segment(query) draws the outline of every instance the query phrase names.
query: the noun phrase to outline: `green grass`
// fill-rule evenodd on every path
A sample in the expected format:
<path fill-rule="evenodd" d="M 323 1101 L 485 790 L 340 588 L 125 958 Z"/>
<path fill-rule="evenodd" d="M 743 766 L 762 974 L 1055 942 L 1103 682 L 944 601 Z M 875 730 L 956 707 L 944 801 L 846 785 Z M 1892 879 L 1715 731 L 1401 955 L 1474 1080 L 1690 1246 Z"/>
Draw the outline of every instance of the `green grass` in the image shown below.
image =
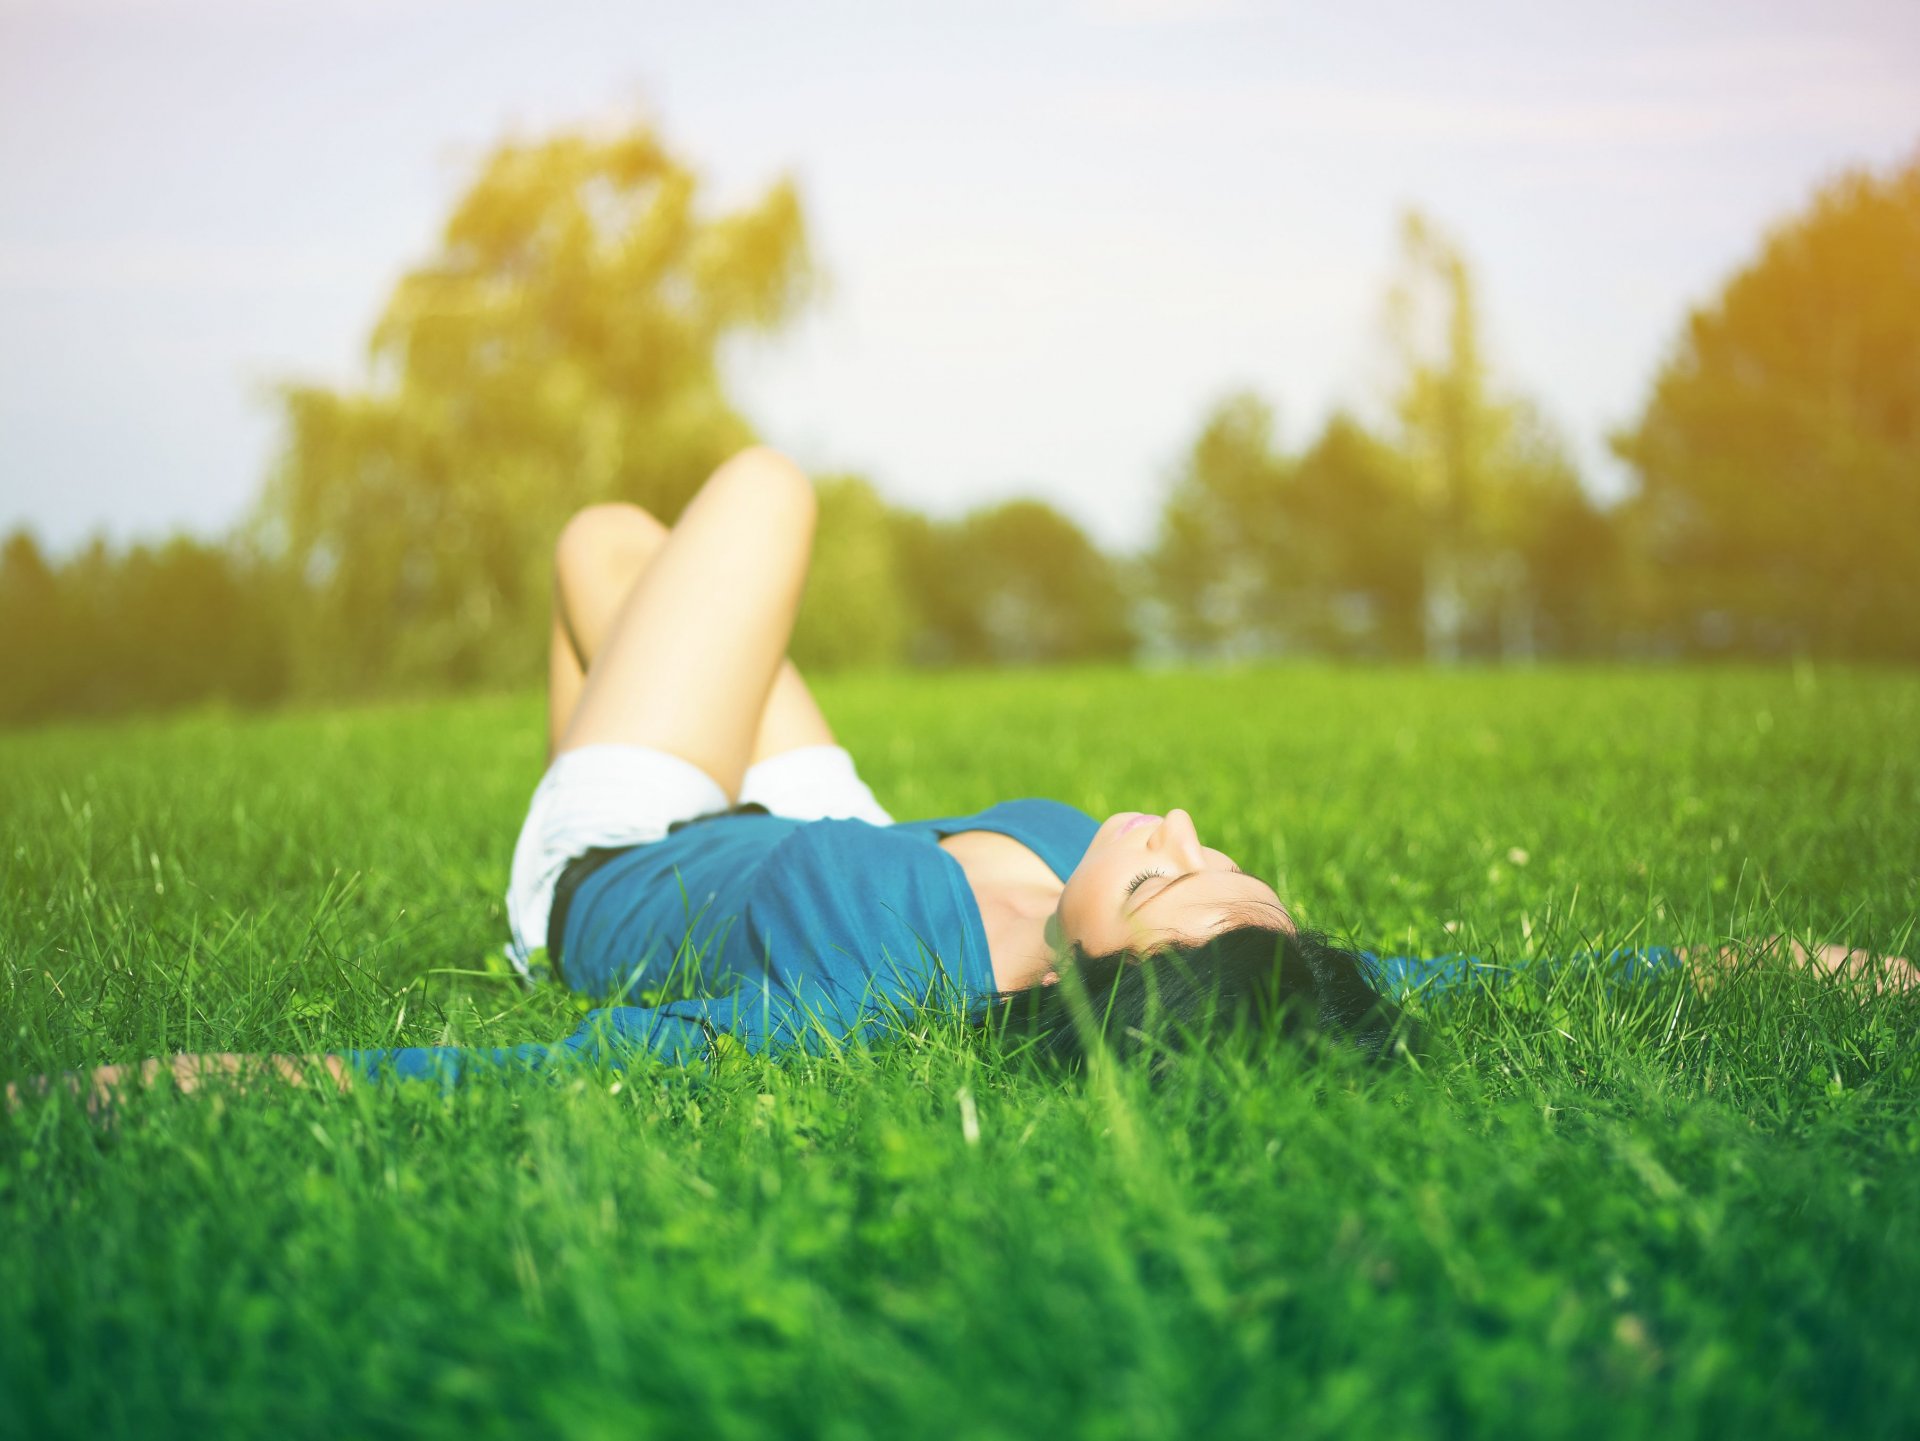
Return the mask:
<path fill-rule="evenodd" d="M 1335 1062 L 1225 1050 L 1152 1087 L 1127 1068 L 1068 1083 L 1033 1077 L 939 1020 L 851 1057 L 585 1074 L 565 1082 L 139 1098 L 108 1128 L 63 1101 L 0 1117 L 0 1436 L 944 1436 L 1907 1435 L 1920 1424 L 1920 1007 L 1761 965 L 1704 997 L 1676 980 L 1617 988 L 1565 971 L 1430 1010 L 1439 1054 L 1372 1077 Z M 1920 904 L 1920 676 L 1819 671 L 1460 673 L 1287 670 L 1217 675 L 1105 673 L 847 679 L 823 696 L 878 792 L 901 815 L 961 812 L 1011 794 L 1050 794 L 1090 809 L 1189 807 L 1209 840 L 1279 883 L 1307 920 L 1384 951 L 1466 951 L 1508 962 L 1598 947 L 1786 933 L 1906 949 Z M 554 1038 L 575 1024 L 573 1002 L 492 977 L 512 835 L 541 762 L 536 698 L 244 718 L 209 717 L 0 737 L 0 1080 L 165 1052 Z"/>

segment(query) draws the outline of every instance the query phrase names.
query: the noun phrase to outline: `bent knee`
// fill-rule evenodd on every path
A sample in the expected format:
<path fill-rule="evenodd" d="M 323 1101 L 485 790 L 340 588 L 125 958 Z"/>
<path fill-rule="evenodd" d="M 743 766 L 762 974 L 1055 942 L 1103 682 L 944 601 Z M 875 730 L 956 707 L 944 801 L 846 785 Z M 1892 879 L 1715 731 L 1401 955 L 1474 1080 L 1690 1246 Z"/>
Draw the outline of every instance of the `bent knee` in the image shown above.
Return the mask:
<path fill-rule="evenodd" d="M 666 539 L 668 529 L 643 508 L 627 502 L 608 502 L 588 506 L 575 513 L 563 526 L 555 546 L 555 568 L 562 577 L 582 573 L 597 574 L 609 568 L 626 568 L 645 563 Z"/>
<path fill-rule="evenodd" d="M 750 492 L 755 505 L 775 505 L 784 519 L 803 517 L 810 523 L 818 506 L 812 480 L 802 468 L 784 453 L 764 445 L 752 445 L 738 452 L 721 466 L 713 480 Z"/>

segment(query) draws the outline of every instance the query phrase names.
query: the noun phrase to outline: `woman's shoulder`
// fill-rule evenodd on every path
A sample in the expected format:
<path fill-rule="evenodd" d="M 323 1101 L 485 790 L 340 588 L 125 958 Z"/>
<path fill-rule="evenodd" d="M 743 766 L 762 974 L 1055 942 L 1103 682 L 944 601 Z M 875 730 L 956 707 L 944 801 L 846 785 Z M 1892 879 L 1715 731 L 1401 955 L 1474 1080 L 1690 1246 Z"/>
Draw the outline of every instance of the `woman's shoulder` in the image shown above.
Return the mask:
<path fill-rule="evenodd" d="M 1030 797 L 1006 800 L 970 814 L 910 823 L 905 828 L 919 828 L 933 839 L 974 830 L 989 831 L 1008 836 L 1033 850 L 1062 880 L 1078 865 L 1099 826 L 1097 820 L 1074 806 L 1048 798 Z"/>
<path fill-rule="evenodd" d="M 895 829 L 925 829 L 940 834 L 950 834 L 969 829 L 998 829 L 1007 824 L 1023 827 L 1066 830 L 1097 829 L 1097 822 L 1086 813 L 1071 805 L 1054 799 L 1041 797 L 1023 797 L 999 801 L 978 811 L 900 823 Z"/>
<path fill-rule="evenodd" d="M 1018 819 L 1024 823 L 1052 827 L 1088 828 L 1097 829 L 1098 823 L 1092 816 L 1075 806 L 1055 799 L 1042 797 L 1025 797 L 1003 801 L 988 809 L 994 814 Z"/>

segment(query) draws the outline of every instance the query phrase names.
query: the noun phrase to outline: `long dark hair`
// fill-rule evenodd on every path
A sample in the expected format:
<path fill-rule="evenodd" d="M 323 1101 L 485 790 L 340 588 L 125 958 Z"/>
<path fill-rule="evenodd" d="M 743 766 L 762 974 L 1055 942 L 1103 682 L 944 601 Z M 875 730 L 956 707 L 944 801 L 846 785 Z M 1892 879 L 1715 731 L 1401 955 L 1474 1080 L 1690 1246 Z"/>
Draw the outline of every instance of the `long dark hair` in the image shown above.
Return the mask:
<path fill-rule="evenodd" d="M 1145 1048 L 1171 1052 L 1244 1026 L 1262 1034 L 1330 1039 L 1348 1044 L 1370 1059 L 1381 1059 L 1408 1031 L 1399 1008 L 1378 992 L 1374 969 L 1365 957 L 1332 944 L 1323 933 L 1243 924 L 1193 946 L 1168 946 L 1144 954 L 1126 951 L 1091 957 L 1072 947 L 1059 959 L 1059 982 L 1001 995 L 991 1019 L 1003 1036 L 1044 1064 L 1076 1068 L 1098 1047 L 1120 1056 Z"/>

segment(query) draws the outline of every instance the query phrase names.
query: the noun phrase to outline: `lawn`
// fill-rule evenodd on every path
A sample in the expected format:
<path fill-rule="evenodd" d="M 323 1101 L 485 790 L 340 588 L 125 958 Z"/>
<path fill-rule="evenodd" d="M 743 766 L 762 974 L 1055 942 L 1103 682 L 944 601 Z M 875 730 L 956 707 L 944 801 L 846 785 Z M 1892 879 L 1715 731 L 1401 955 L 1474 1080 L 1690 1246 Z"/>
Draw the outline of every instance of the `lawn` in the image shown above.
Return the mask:
<path fill-rule="evenodd" d="M 1512 968 L 1495 991 L 1414 1001 L 1431 1023 L 1433 1054 L 1371 1075 L 1337 1059 L 1229 1046 L 1160 1080 L 1109 1065 L 1067 1082 L 1031 1074 L 944 1016 L 853 1055 L 580 1073 L 557 1081 L 138 1097 L 107 1127 L 63 1101 L 0 1116 L 0 1435 L 937 1437 L 1912 1436 L 1920 1429 L 1920 999 L 1865 999 L 1823 979 L 1759 962 L 1705 995 L 1677 978 L 1610 987 L 1600 972 L 1526 962 L 1615 946 L 1793 934 L 1913 953 L 1920 902 L 1920 675 L 1798 670 L 1090 672 L 847 678 L 821 698 L 882 798 L 901 816 L 962 812 L 1010 795 L 1049 794 L 1094 812 L 1185 805 L 1208 841 L 1277 883 L 1306 920 L 1384 953 L 1468 952 Z M 507 858 L 542 756 L 536 696 L 243 717 L 215 715 L 0 736 L 0 1080 L 183 1049 L 248 1051 L 560 1037 L 578 1014 L 564 992 L 527 993 L 498 972 Z"/>

